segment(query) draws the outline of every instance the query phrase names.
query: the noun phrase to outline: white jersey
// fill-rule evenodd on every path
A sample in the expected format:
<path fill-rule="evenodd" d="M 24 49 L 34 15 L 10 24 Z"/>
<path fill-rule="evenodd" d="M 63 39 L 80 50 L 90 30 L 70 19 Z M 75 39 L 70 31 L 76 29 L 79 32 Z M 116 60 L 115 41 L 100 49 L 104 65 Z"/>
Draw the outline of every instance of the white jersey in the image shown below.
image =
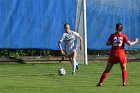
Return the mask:
<path fill-rule="evenodd" d="M 65 42 L 65 46 L 67 54 L 70 55 L 72 52 L 77 50 L 77 47 L 76 38 L 79 37 L 79 33 L 72 31 L 70 31 L 70 34 L 66 33 L 63 33 L 63 34 L 60 40 L 58 41 L 63 42 L 64 41 Z"/>

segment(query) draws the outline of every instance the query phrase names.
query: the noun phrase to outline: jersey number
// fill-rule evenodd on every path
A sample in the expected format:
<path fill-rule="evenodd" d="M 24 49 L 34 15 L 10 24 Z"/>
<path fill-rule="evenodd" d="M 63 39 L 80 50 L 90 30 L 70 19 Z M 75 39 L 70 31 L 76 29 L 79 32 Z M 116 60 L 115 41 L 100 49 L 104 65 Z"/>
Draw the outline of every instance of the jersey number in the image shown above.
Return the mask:
<path fill-rule="evenodd" d="M 121 37 L 114 37 L 114 40 L 113 45 L 116 46 L 121 46 L 123 42 L 123 38 Z"/>

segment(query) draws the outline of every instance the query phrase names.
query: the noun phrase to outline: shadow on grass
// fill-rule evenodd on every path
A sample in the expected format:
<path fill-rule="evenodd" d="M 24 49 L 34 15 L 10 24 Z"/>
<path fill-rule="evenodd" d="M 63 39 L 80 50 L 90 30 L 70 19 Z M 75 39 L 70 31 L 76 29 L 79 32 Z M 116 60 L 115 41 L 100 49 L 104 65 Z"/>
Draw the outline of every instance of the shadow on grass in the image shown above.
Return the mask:
<path fill-rule="evenodd" d="M 13 57 L 3 57 L 5 58 L 0 58 L 0 63 L 14 63 L 25 64 L 24 60 Z"/>

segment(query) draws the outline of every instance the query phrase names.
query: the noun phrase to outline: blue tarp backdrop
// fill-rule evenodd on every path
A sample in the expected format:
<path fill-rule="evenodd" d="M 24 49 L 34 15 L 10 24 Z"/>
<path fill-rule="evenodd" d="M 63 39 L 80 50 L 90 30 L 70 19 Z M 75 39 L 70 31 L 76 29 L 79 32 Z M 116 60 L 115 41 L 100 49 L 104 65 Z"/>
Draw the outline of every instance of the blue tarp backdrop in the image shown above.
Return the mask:
<path fill-rule="evenodd" d="M 58 45 L 57 47 L 58 40 L 64 31 L 63 23 L 69 22 L 71 26 L 72 31 L 75 27 L 76 7 L 76 0 L 0 0 L 0 48 L 21 49 L 35 48 L 42 49 L 58 50 Z M 140 0 L 86 0 L 87 7 L 87 37 L 88 49 L 92 50 L 94 49 L 98 50 L 103 49 L 108 49 L 110 48 L 105 45 L 105 43 L 111 33 L 115 32 L 115 25 L 117 22 L 121 22 L 124 26 L 123 32 L 128 35 L 128 36 L 131 41 L 136 37 L 140 38 L 140 10 L 139 6 L 140 4 Z M 139 43 L 132 47 L 130 47 L 126 46 L 126 49 L 130 49 L 139 48 L 140 50 L 140 43 Z"/>
<path fill-rule="evenodd" d="M 140 39 L 140 0 L 87 0 L 87 23 L 88 41 L 88 49 L 107 49 L 111 47 L 106 46 L 105 43 L 108 38 L 110 34 L 115 32 L 115 29 L 116 23 L 121 22 L 123 25 L 123 34 L 124 32 L 127 36 L 128 35 L 129 40 L 132 41 L 137 37 Z M 128 47 L 130 46 L 126 46 L 126 49 L 132 49 L 139 48 L 140 50 L 140 42 L 134 46 Z"/>
<path fill-rule="evenodd" d="M 72 28 L 74 28 L 75 9 L 76 9 L 75 5 L 76 5 L 74 0 L 0 0 L 0 48 L 12 48 L 16 49 L 25 48 L 33 48 L 46 49 L 50 49 L 54 50 L 58 49 L 58 47 L 57 43 L 60 36 L 64 31 L 63 23 L 68 22 L 72 24 Z"/>

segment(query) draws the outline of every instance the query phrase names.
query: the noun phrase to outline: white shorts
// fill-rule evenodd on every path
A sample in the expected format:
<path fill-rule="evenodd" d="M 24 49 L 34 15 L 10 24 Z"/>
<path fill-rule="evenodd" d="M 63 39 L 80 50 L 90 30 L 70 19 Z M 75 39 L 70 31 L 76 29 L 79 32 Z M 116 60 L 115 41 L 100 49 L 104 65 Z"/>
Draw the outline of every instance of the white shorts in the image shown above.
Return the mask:
<path fill-rule="evenodd" d="M 69 56 L 70 55 L 75 51 L 78 51 L 75 49 L 71 50 L 66 50 L 67 55 Z"/>

